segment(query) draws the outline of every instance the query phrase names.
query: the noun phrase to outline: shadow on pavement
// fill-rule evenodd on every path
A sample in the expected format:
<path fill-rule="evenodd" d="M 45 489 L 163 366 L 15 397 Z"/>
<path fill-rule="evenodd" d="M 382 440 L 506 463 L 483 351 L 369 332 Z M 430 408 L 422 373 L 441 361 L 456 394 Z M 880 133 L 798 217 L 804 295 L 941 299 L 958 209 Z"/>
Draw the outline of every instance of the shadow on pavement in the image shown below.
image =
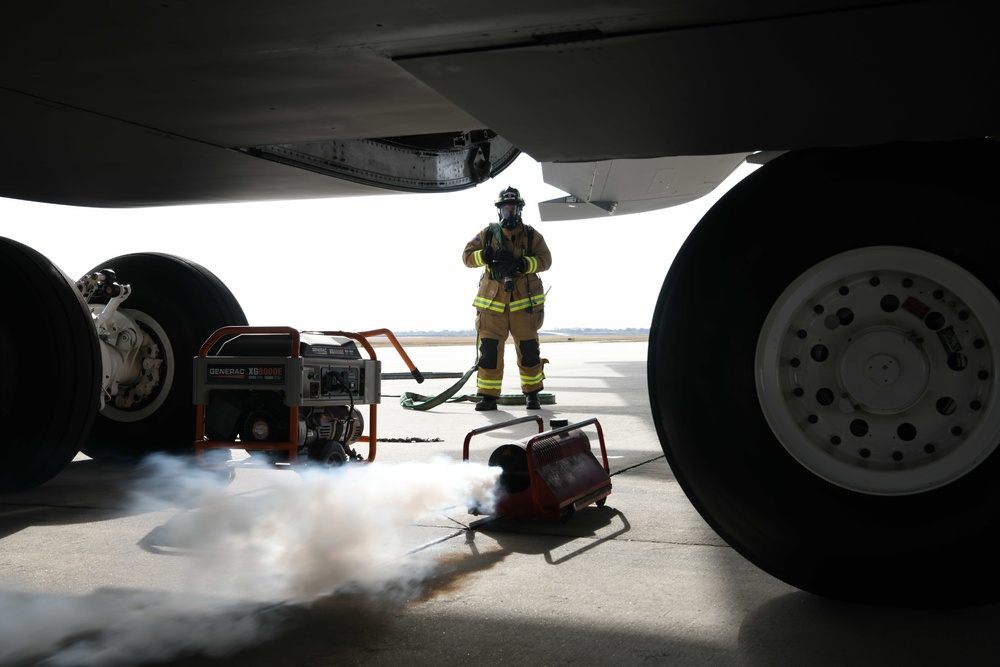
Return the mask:
<path fill-rule="evenodd" d="M 1000 620 L 1000 604 L 962 609 L 934 610 L 868 606 L 836 601 L 801 592 L 794 592 L 770 600 L 748 613 L 740 627 L 739 642 L 744 664 L 754 667 L 777 665 L 977 665 L 994 664 L 1000 652 L 1000 637 L 996 630 Z"/>
<path fill-rule="evenodd" d="M 575 513 L 565 522 L 504 518 L 486 519 L 475 522 L 471 525 L 473 529 L 488 534 L 505 551 L 524 554 L 542 554 L 548 564 L 557 565 L 588 552 L 606 542 L 616 539 L 631 530 L 631 526 L 623 513 L 616 509 L 591 505 Z M 470 530 L 466 541 L 474 546 Z M 579 541 L 581 545 L 572 544 Z"/>

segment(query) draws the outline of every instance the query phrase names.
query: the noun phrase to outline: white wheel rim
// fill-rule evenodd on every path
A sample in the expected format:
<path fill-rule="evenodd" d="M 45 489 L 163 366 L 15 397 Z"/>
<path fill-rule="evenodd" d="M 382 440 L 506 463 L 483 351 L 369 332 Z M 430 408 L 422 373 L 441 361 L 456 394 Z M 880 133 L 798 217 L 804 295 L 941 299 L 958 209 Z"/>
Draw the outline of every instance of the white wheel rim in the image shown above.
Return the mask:
<path fill-rule="evenodd" d="M 144 401 L 131 408 L 120 408 L 111 403 L 106 404 L 100 414 L 109 419 L 119 422 L 137 422 L 155 413 L 167 399 L 171 389 L 176 362 L 170 341 L 165 331 L 157 321 L 142 311 L 123 309 L 121 311 L 138 324 L 146 333 L 154 336 L 158 348 L 157 357 L 163 359 L 163 365 L 159 374 L 159 386 L 154 396 L 149 400 Z"/>
<path fill-rule="evenodd" d="M 756 352 L 756 385 L 762 410 L 777 439 L 800 464 L 828 482 L 857 492 L 879 495 L 908 495 L 936 489 L 965 475 L 992 453 L 1000 436 L 1000 410 L 996 410 L 996 368 L 991 345 L 1000 330 L 1000 303 L 985 285 L 961 267 L 937 255 L 909 248 L 882 246 L 850 251 L 827 259 L 804 272 L 777 299 L 763 325 Z"/>

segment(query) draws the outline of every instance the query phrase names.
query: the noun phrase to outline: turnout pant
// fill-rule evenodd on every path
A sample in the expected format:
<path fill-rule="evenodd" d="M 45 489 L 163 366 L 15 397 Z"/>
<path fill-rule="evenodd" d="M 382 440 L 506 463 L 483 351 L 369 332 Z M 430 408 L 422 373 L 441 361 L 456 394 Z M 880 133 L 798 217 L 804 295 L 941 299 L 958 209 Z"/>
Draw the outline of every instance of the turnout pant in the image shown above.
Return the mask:
<path fill-rule="evenodd" d="M 511 313 L 508 306 L 502 313 L 477 309 L 476 324 L 479 347 L 479 358 L 477 376 L 477 394 L 500 397 L 504 365 L 504 347 L 509 334 L 513 338 L 517 354 L 517 362 L 520 373 L 520 384 L 522 392 L 527 393 L 542 390 L 544 377 L 543 367 L 547 360 L 541 358 L 537 332 L 542 326 L 544 315 L 542 308 L 536 308 L 534 314 L 523 310 Z"/>

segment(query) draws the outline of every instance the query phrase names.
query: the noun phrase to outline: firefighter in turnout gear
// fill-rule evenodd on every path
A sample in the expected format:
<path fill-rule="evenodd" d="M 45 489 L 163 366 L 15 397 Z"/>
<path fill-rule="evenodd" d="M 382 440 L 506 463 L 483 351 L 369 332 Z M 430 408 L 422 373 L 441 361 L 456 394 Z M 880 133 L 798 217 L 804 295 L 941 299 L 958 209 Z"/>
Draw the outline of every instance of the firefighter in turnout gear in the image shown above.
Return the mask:
<path fill-rule="evenodd" d="M 543 388 L 545 359 L 540 358 L 538 332 L 543 323 L 545 295 L 539 273 L 551 267 L 551 255 L 542 235 L 521 220 L 524 201 L 517 189 L 509 187 L 500 193 L 495 203 L 500 221 L 488 225 L 467 244 L 463 253 L 463 261 L 469 268 L 484 268 L 477 295 L 473 303 L 477 310 L 476 321 L 479 349 L 476 411 L 495 410 L 502 385 L 504 348 L 509 334 L 514 338 L 520 375 L 520 386 L 526 398 L 526 409 L 540 409 L 539 393 Z"/>

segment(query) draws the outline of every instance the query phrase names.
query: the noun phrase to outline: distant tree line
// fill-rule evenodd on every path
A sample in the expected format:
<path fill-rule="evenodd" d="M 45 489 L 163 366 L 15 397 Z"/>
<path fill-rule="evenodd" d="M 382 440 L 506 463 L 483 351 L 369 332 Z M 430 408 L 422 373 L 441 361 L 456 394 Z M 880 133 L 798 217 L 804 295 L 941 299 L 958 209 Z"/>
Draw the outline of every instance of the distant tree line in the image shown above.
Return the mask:
<path fill-rule="evenodd" d="M 539 334 L 578 335 L 645 335 L 649 333 L 649 328 L 632 328 L 619 329 L 603 328 L 571 328 L 545 329 Z M 467 337 L 476 335 L 475 329 L 465 330 L 408 331 L 400 332 L 394 332 L 397 337 Z"/>

